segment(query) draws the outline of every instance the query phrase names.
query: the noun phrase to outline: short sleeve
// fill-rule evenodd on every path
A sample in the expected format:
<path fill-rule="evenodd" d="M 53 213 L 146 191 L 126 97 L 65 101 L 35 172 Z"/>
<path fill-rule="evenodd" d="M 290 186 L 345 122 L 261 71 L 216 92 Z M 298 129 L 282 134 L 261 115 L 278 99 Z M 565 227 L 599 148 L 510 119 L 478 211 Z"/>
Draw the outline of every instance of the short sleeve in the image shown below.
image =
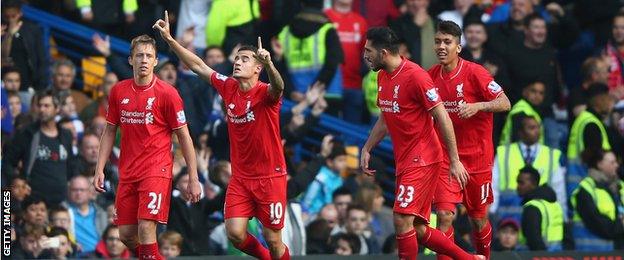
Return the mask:
<path fill-rule="evenodd" d="M 224 75 L 217 72 L 213 72 L 211 78 L 211 85 L 216 89 L 219 94 L 223 95 L 226 84 L 228 80 L 228 77 Z"/>
<path fill-rule="evenodd" d="M 437 89 L 434 85 L 432 80 L 428 73 L 425 72 L 421 73 L 415 73 L 411 81 L 414 82 L 414 87 L 411 87 L 412 95 L 418 101 L 423 104 L 427 111 L 436 106 L 442 102 Z"/>
<path fill-rule="evenodd" d="M 472 79 L 472 83 L 480 90 L 482 98 L 486 101 L 490 101 L 496 99 L 499 95 L 503 93 L 502 87 L 498 84 L 484 67 L 475 64 L 473 68 Z"/>
<path fill-rule="evenodd" d="M 106 114 L 106 121 L 110 124 L 115 125 L 119 125 L 119 114 L 118 103 L 120 102 L 117 97 L 117 93 L 119 89 L 119 85 L 117 85 L 112 88 L 109 96 L 108 97 L 108 108 Z"/>
<path fill-rule="evenodd" d="M 165 106 L 164 117 L 170 129 L 177 129 L 186 125 L 187 123 L 183 102 L 179 94 L 175 91 L 169 91 L 167 99 L 167 105 Z"/>

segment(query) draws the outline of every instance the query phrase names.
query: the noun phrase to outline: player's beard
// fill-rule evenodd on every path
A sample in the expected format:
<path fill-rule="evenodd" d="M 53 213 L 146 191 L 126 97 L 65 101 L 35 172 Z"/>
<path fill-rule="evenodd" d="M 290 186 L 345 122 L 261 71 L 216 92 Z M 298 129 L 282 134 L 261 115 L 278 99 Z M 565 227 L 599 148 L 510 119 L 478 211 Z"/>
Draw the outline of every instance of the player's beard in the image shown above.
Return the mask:
<path fill-rule="evenodd" d="M 382 56 L 380 52 L 376 57 L 371 57 L 370 60 L 370 64 L 369 66 L 372 71 L 377 72 L 382 69 L 384 68 L 384 63 L 383 65 Z"/>

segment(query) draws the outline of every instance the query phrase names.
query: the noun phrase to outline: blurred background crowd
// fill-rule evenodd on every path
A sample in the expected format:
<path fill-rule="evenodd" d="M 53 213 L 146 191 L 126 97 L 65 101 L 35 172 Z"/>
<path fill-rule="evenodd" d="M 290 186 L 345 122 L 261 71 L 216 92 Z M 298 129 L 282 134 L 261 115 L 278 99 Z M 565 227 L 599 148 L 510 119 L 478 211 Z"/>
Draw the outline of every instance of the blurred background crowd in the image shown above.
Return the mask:
<path fill-rule="evenodd" d="M 204 198 L 197 204 L 188 204 L 179 190 L 189 182 L 179 145 L 174 143 L 174 178 L 169 223 L 160 227 L 158 240 L 163 256 L 222 255 L 242 255 L 226 238 L 223 221 L 224 194 L 231 176 L 228 136 L 221 99 L 213 88 L 176 60 L 150 26 L 168 10 L 174 36 L 218 72 L 230 76 L 234 53 L 243 44 L 254 44 L 259 35 L 286 81 L 284 100 L 292 104 L 281 111 L 281 130 L 289 175 L 284 240 L 293 255 L 314 254 L 371 254 L 396 252 L 391 206 L 394 199 L 393 158 L 380 155 L 372 159 L 377 175 L 369 178 L 358 170 L 358 149 L 363 145 L 344 132 L 318 131 L 319 123 L 326 117 L 365 133 L 380 114 L 376 105 L 377 73 L 369 70 L 362 58 L 367 28 L 389 25 L 401 39 L 400 54 L 427 69 L 437 63 L 433 38 L 437 21 L 452 20 L 463 28 L 461 58 L 482 64 L 502 86 L 512 102 L 512 111 L 495 116 L 493 177 L 494 203 L 490 208 L 490 220 L 496 232 L 492 250 L 603 250 L 624 249 L 624 189 L 622 160 L 624 152 L 624 2 L 618 0 L 173 0 L 2 0 L 2 76 L 2 187 L 11 189 L 13 256 L 29 258 L 98 257 L 107 258 L 127 258 L 132 256 L 120 241 L 117 228 L 112 223 L 118 172 L 118 142 L 105 169 L 106 193 L 96 193 L 91 185 L 106 114 L 108 94 L 117 81 L 133 77 L 126 55 L 113 50 L 111 41 L 147 34 L 157 39 L 161 56 L 154 73 L 177 89 L 184 102 L 186 116 L 195 144 Z M 62 37 L 47 37 L 39 24 L 25 18 L 23 9 L 33 7 L 97 31 L 79 57 L 63 50 L 75 50 L 77 43 Z M 465 249 L 472 250 L 466 213 L 460 205 L 455 221 L 455 241 Z M 257 219 L 251 219 L 248 230 L 258 238 L 262 229 Z"/>

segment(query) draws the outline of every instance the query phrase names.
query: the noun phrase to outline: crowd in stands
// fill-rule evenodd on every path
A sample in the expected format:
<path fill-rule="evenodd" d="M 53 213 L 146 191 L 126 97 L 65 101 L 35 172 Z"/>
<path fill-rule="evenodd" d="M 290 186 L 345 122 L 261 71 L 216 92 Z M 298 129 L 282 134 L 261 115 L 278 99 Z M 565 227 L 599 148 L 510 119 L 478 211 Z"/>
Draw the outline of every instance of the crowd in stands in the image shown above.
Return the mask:
<path fill-rule="evenodd" d="M 483 65 L 503 88 L 514 106 L 509 113 L 495 115 L 494 138 L 496 155 L 492 163 L 494 202 L 488 211 L 496 233 L 493 251 L 549 250 L 603 250 L 624 249 L 624 43 L 624 5 L 618 0 L 179 0 L 86 0 L 64 1 L 34 0 L 3 0 L 2 5 L 2 125 L 2 188 L 11 187 L 13 256 L 28 258 L 52 258 L 81 257 L 128 258 L 133 256 L 120 240 L 118 228 L 113 224 L 115 192 L 118 181 L 119 141 L 105 169 L 105 193 L 95 193 L 92 183 L 111 88 L 119 81 L 133 76 L 125 55 L 111 51 L 111 36 L 127 40 L 144 33 L 158 40 L 159 52 L 175 58 L 150 26 L 167 10 L 177 40 L 221 74 L 231 75 L 233 56 L 241 45 L 254 44 L 259 35 L 286 81 L 284 97 L 296 105 L 281 114 L 281 133 L 288 166 L 288 201 L 283 238 L 292 255 L 315 254 L 359 254 L 397 253 L 392 217 L 393 186 L 378 180 L 393 180 L 392 158 L 374 157 L 372 167 L 379 170 L 375 177 L 368 177 L 358 170 L 358 144 L 338 133 L 322 134 L 314 131 L 323 115 L 330 115 L 367 130 L 380 114 L 376 106 L 377 73 L 368 69 L 362 58 L 367 28 L 389 25 L 401 39 L 400 54 L 427 69 L 437 63 L 433 38 L 438 20 L 452 20 L 463 28 L 461 58 Z M 231 174 L 228 134 L 222 101 L 208 81 L 202 80 L 174 58 L 161 58 L 155 70 L 158 77 L 175 87 L 184 101 L 185 113 L 194 142 L 203 195 L 199 203 L 189 204 L 181 191 L 189 180 L 178 143 L 174 142 L 173 187 L 169 223 L 160 227 L 158 241 L 163 257 L 202 255 L 243 255 L 228 241 L 223 221 L 223 202 Z M 95 81 L 89 81 L 85 60 L 62 54 L 58 49 L 45 50 L 43 46 L 70 46 L 65 38 L 43 39 L 40 26 L 24 18 L 23 5 L 28 5 L 97 30 L 86 57 L 95 57 L 105 62 L 106 68 Z M 470 251 L 468 216 L 460 205 L 454 220 L 456 243 Z M 261 224 L 255 219 L 249 220 L 249 232 L 260 238 Z M 302 155 L 302 147 L 313 151 L 312 155 Z M 305 139 L 313 139 L 321 145 L 311 146 Z"/>

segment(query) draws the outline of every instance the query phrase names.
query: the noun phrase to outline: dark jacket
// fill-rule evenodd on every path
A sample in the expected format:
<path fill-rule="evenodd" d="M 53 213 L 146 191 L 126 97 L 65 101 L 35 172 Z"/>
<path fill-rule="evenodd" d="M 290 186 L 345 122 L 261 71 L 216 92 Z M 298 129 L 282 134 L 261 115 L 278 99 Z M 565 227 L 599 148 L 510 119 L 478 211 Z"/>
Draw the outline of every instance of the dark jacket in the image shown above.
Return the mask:
<path fill-rule="evenodd" d="M 22 80 L 20 90 L 27 90 L 28 87 L 32 87 L 36 90 L 44 89 L 47 85 L 47 72 L 49 67 L 47 61 L 44 50 L 42 35 L 41 29 L 35 24 L 28 21 L 24 21 L 21 27 L 14 37 L 11 55 L 15 55 L 13 50 L 20 49 L 24 50 L 25 53 L 17 54 L 21 57 L 25 54 L 27 59 L 25 61 L 21 60 L 14 60 L 15 65 L 22 75 L 21 80 Z M 21 46 L 14 46 L 19 43 L 24 44 Z M 21 38 L 18 42 L 17 38 Z"/>
<path fill-rule="evenodd" d="M 5 145 L 2 160 L 2 169 L 3 183 L 9 183 L 3 181 L 8 180 L 17 175 L 25 176 L 31 185 L 34 193 L 41 193 L 47 202 L 59 203 L 66 199 L 67 181 L 60 183 L 48 183 L 40 187 L 34 187 L 33 179 L 38 177 L 26 172 L 30 161 L 35 159 L 30 157 L 35 155 L 31 154 L 32 149 L 32 143 L 33 139 L 37 133 L 40 133 L 40 123 L 36 122 L 28 126 L 13 137 L 15 138 Z M 72 135 L 69 131 L 59 127 L 58 130 L 58 137 L 60 142 L 68 153 L 67 164 L 67 172 L 63 173 L 68 180 L 77 173 L 75 165 L 75 157 L 72 152 Z M 20 172 L 17 172 L 16 168 L 21 161 L 22 163 L 22 168 Z"/>
<path fill-rule="evenodd" d="M 325 62 L 316 80 L 321 82 L 328 86 L 331 82 L 339 66 L 343 61 L 343 53 L 340 41 L 337 33 L 335 29 L 328 30 L 325 42 L 326 47 Z M 304 8 L 300 13 L 296 15 L 289 25 L 291 33 L 296 37 L 302 39 L 314 34 L 325 24 L 331 22 L 320 9 Z"/>
<path fill-rule="evenodd" d="M 601 182 L 596 181 L 596 188 L 604 190 L 608 192 L 613 200 L 616 204 L 616 217 L 615 221 L 610 220 L 609 218 L 600 214 L 592 196 L 584 189 L 580 189 L 576 196 L 577 206 L 576 211 L 580 216 L 585 227 L 594 234 L 604 239 L 610 239 L 614 240 L 614 249 L 624 249 L 624 224 L 619 217 L 624 212 L 618 212 L 622 209 L 618 207 L 617 201 L 620 201 L 619 194 L 612 192 L 609 188 L 609 183 Z"/>
<path fill-rule="evenodd" d="M 541 229 L 541 221 L 542 217 L 539 209 L 532 207 L 523 208 L 521 220 L 522 231 L 526 239 L 527 245 L 531 251 L 542 250 L 546 250 L 547 248 L 545 241 L 543 241 Z M 551 202 L 556 202 L 556 194 L 552 188 L 547 185 L 543 185 L 526 195 L 523 199 L 523 205 L 532 200 L 542 199 Z"/>

